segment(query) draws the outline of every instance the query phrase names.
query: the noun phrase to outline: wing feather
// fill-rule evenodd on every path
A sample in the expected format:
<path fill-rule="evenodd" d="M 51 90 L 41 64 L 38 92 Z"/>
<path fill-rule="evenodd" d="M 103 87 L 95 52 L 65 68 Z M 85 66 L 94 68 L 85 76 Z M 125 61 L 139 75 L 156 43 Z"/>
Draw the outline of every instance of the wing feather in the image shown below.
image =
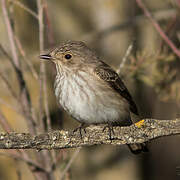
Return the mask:
<path fill-rule="evenodd" d="M 112 68 L 103 62 L 99 65 L 99 66 L 95 68 L 95 72 L 99 77 L 100 78 L 107 82 L 112 88 L 124 98 L 127 100 L 130 105 L 130 111 L 137 115 L 138 115 L 138 111 L 136 105 L 133 100 L 128 90 L 119 76 Z"/>

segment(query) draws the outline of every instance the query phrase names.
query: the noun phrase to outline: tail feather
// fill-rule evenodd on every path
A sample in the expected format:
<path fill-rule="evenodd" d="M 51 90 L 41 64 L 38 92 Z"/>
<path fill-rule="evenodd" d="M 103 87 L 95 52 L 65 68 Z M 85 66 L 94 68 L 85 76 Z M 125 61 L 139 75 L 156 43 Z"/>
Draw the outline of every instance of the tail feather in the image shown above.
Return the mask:
<path fill-rule="evenodd" d="M 130 150 L 133 154 L 139 154 L 143 152 L 148 152 L 149 151 L 146 143 L 143 143 L 139 144 L 129 144 L 128 146 Z"/>
<path fill-rule="evenodd" d="M 133 154 L 139 154 L 143 152 L 149 152 L 147 145 L 147 143 L 143 143 L 139 144 L 129 144 L 128 146 L 130 150 Z M 132 123 L 136 123 L 137 122 L 141 119 L 139 115 L 138 116 L 138 112 L 135 114 L 131 112 L 130 111 L 131 121 Z"/>

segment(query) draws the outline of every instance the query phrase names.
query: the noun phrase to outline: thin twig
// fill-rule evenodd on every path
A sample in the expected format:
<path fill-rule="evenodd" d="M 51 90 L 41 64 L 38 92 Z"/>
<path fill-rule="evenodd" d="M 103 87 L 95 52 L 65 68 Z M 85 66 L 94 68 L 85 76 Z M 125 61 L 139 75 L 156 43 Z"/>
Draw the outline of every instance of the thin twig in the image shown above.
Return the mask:
<path fill-rule="evenodd" d="M 63 180 L 65 175 L 68 171 L 74 161 L 79 153 L 81 149 L 81 147 L 80 147 L 76 149 L 73 155 L 70 160 L 66 166 L 64 170 L 61 174 L 60 180 Z"/>
<path fill-rule="evenodd" d="M 12 129 L 9 123 L 8 122 L 7 118 L 4 116 L 0 108 L 0 124 L 1 124 L 3 129 L 7 132 L 12 132 Z M 27 159 L 28 158 L 28 154 L 25 153 L 24 150 L 19 150 L 17 149 L 13 152 L 17 152 L 15 153 L 18 154 L 16 153 L 21 154 L 22 157 Z"/>
<path fill-rule="evenodd" d="M 7 88 L 10 92 L 12 96 L 13 96 L 17 103 L 18 104 L 21 106 L 21 111 L 19 111 L 21 115 L 25 116 L 24 115 L 24 111 L 23 113 L 24 105 L 19 101 L 18 97 L 14 91 L 6 77 L 3 75 L 4 73 L 0 71 L 0 75 L 3 80 L 4 81 L 6 86 L 7 86 Z M 15 64 L 14 63 L 13 59 L 12 58 L 7 52 L 4 47 L 0 44 L 0 49 L 3 54 L 7 57 L 15 71 L 18 75 L 18 76 L 22 76 L 21 75 L 20 73 L 19 75 L 19 70 L 17 69 Z M 33 119 L 37 119 L 35 115 L 33 107 L 31 106 L 32 107 L 31 112 L 32 110 Z M 21 78 L 23 77 L 19 77 Z"/>
<path fill-rule="evenodd" d="M 18 96 L 17 95 L 14 90 L 14 89 L 11 85 L 11 84 L 7 78 L 5 77 L 8 75 L 4 75 L 4 74 L 1 70 L 0 68 L 0 76 L 7 88 L 7 89 L 15 100 L 18 102 L 19 102 Z"/>
<path fill-rule="evenodd" d="M 20 89 L 20 100 L 22 109 L 24 112 L 25 116 L 27 119 L 28 127 L 30 132 L 35 134 L 35 124 L 34 120 L 31 115 L 31 101 L 29 92 L 27 88 L 26 83 L 24 79 L 24 76 L 21 70 L 20 62 L 19 61 L 15 43 L 13 30 L 9 18 L 5 0 L 1 0 L 2 9 L 3 15 L 4 18 L 8 36 L 11 50 L 12 58 L 14 65 L 15 66 L 13 66 L 17 76 Z"/>
<path fill-rule="evenodd" d="M 16 5 L 20 7 L 31 15 L 37 19 L 38 19 L 38 17 L 36 13 L 29 8 L 19 1 L 15 0 L 9 0 L 10 2 L 15 4 Z"/>
<path fill-rule="evenodd" d="M 8 132 L 12 131 L 12 129 L 8 122 L 8 121 L 4 115 L 3 114 L 0 108 L 0 124 L 1 124 L 3 129 Z"/>
<path fill-rule="evenodd" d="M 180 51 L 168 37 L 164 32 L 160 26 L 157 22 L 153 17 L 149 11 L 141 0 L 136 0 L 137 5 L 143 10 L 145 15 L 149 18 L 152 23 L 154 27 L 160 35 L 172 50 L 180 59 Z"/>
<path fill-rule="evenodd" d="M 26 82 L 24 79 L 24 75 L 19 62 L 18 55 L 16 49 L 16 45 L 12 28 L 8 14 L 8 10 L 7 9 L 5 0 L 1 0 L 2 8 L 3 12 L 3 16 L 5 20 L 5 23 L 7 28 L 7 32 L 10 44 L 10 46 L 12 54 L 12 58 L 14 65 L 13 67 L 16 73 L 18 80 L 20 92 L 20 97 L 19 101 L 21 105 L 22 109 L 24 113 L 24 117 L 27 119 L 27 123 L 29 130 L 29 131 L 31 134 L 35 134 L 36 132 L 36 124 L 33 118 L 32 112 L 32 108 L 30 96 L 29 92 L 27 88 Z M 49 175 L 42 173 L 38 171 L 35 171 L 33 174 L 38 177 L 40 177 L 37 179 L 44 179 L 43 176 L 49 177 Z M 43 157 L 40 155 L 43 153 L 38 153 L 36 157 L 38 162 L 43 162 L 38 160 L 42 159 L 43 161 Z M 22 154 L 23 158 L 28 157 L 28 156 L 25 152 L 23 153 Z M 41 158 L 38 158 L 39 157 Z"/>
<path fill-rule="evenodd" d="M 54 43 L 54 38 L 51 24 L 49 16 L 47 1 L 45 0 L 44 1 L 43 3 L 44 7 L 45 22 L 47 25 L 47 31 L 48 43 L 52 46 Z M 44 84 L 45 102 L 45 110 L 47 119 L 46 120 L 47 125 L 47 129 L 50 130 L 52 129 L 51 124 L 50 114 L 48 106 L 48 101 L 47 90 L 47 86 L 45 85 L 46 79 L 45 80 Z M 57 168 L 57 161 L 56 154 L 54 150 L 53 150 L 50 152 L 51 154 L 52 161 L 51 159 L 52 164 L 51 168 L 51 172 L 52 174 L 53 170 Z"/>
<path fill-rule="evenodd" d="M 51 129 L 51 125 L 50 114 L 48 104 L 47 87 L 45 81 L 46 83 L 46 71 L 45 66 L 43 62 L 41 62 L 40 67 L 40 102 L 40 109 L 41 109 L 43 108 L 41 107 L 45 107 L 45 111 L 46 119 L 47 129 L 49 130 Z M 38 8 L 39 24 L 39 39 L 40 51 L 41 53 L 44 49 L 44 31 L 43 14 L 43 5 L 41 4 L 41 0 L 38 0 Z M 43 94 L 44 96 L 44 106 L 43 105 Z M 42 120 L 42 115 L 40 117 Z M 42 110 L 39 112 L 42 113 Z"/>
<path fill-rule="evenodd" d="M 48 104 L 47 93 L 46 78 L 46 71 L 45 66 L 43 62 L 41 62 L 40 67 L 40 78 L 39 76 L 40 82 L 40 90 L 39 101 L 40 121 L 40 125 L 41 131 L 45 132 L 45 128 L 43 120 L 44 112 L 44 107 L 45 109 L 46 120 L 47 128 L 50 129 L 51 129 L 50 116 Z M 40 51 L 41 53 L 44 49 L 44 24 L 43 19 L 44 21 L 43 15 L 44 1 L 40 0 L 37 0 L 38 15 L 39 31 L 39 43 Z M 48 170 L 51 171 L 52 171 L 53 162 L 52 155 L 50 152 L 46 151 L 44 152 L 42 152 L 42 154 L 41 158 L 44 162 L 45 163 Z M 51 177 L 49 177 L 53 179 L 53 173 L 50 173 Z"/>
<path fill-rule="evenodd" d="M 178 18 L 176 14 L 175 16 L 171 18 L 167 25 L 166 29 L 164 31 L 167 35 L 171 35 L 171 33 L 174 27 L 175 27 L 178 20 Z M 162 39 L 160 43 L 160 47 L 159 52 L 163 52 L 162 51 L 164 48 L 164 40 Z"/>
<path fill-rule="evenodd" d="M 33 76 L 37 81 L 39 78 L 37 73 L 32 63 L 29 59 L 27 59 L 25 52 L 23 49 L 23 48 L 20 41 L 17 36 L 15 36 L 15 40 L 19 51 L 21 55 L 22 56 L 24 61 L 27 65 Z"/>
<path fill-rule="evenodd" d="M 45 79 L 43 85 L 44 97 L 45 111 L 46 115 L 46 119 L 47 129 L 50 130 L 52 129 L 51 124 L 50 112 L 49 109 L 48 102 L 47 87 L 45 81 L 46 83 L 46 76 L 45 74 Z"/>
<path fill-rule="evenodd" d="M 133 24 L 137 24 L 141 23 L 142 19 L 143 21 L 145 17 L 144 15 L 138 15 L 133 18 L 131 18 L 119 24 L 114 25 L 108 28 L 98 32 L 98 31 L 91 32 L 84 35 L 79 39 L 85 39 L 91 42 L 93 38 L 94 39 L 97 40 L 98 37 L 98 39 L 103 38 L 110 34 L 115 32 L 116 31 L 120 31 L 132 26 Z M 158 21 L 166 20 L 167 19 L 175 16 L 176 14 L 177 16 L 177 10 L 173 9 L 166 9 L 164 10 L 159 10 L 155 12 L 153 12 L 153 17 Z"/>
<path fill-rule="evenodd" d="M 19 68 L 19 62 L 18 57 L 16 51 L 16 47 L 14 41 L 14 37 L 13 32 L 10 21 L 8 16 L 7 7 L 6 9 L 6 4 L 5 0 L 1 0 L 2 12 L 6 26 L 8 34 L 8 36 L 10 44 L 12 56 L 12 58 L 17 68 L 18 66 Z"/>
<path fill-rule="evenodd" d="M 38 164 L 32 160 L 26 157 L 22 157 L 22 156 L 16 153 L 9 152 L 7 153 L 0 152 L 0 155 L 6 156 L 19 160 L 26 162 L 28 165 L 35 167 L 35 168 L 40 170 L 44 172 L 47 172 L 45 168 L 39 164 Z"/>
<path fill-rule="evenodd" d="M 12 58 L 5 49 L 2 45 L 1 43 L 0 45 L 0 49 L 1 51 L 4 55 L 4 57 L 5 55 L 13 67 L 15 67 L 15 65 Z"/>
<path fill-rule="evenodd" d="M 7 118 L 5 117 L 1 111 L 1 108 L 0 110 L 0 124 L 1 124 L 3 129 L 7 132 L 10 133 L 8 132 L 12 132 L 12 129 L 8 122 Z M 29 164 L 31 161 L 31 164 L 29 165 L 35 164 L 34 161 L 30 160 L 27 153 L 25 152 L 23 151 L 25 150 L 20 150 L 16 149 L 15 151 L 10 151 L 15 153 L 13 154 L 16 154 L 16 156 L 22 157 L 20 158 L 26 160 L 27 164 L 29 160 Z"/>
<path fill-rule="evenodd" d="M 47 25 L 47 30 L 48 32 L 47 31 L 48 41 L 51 46 L 54 45 L 54 39 L 53 32 L 50 20 L 48 10 L 47 2 L 45 0 L 44 5 L 44 10 L 45 14 L 44 12 L 45 17 L 45 21 Z"/>
<path fill-rule="evenodd" d="M 128 57 L 130 54 L 133 48 L 134 43 L 132 42 L 128 47 L 128 48 L 123 58 L 117 71 L 117 72 L 119 75 L 124 66 L 126 61 L 128 58 Z"/>
<path fill-rule="evenodd" d="M 39 81 L 40 85 L 39 94 L 39 127 L 41 131 L 44 131 L 45 129 L 43 119 L 44 115 L 43 96 L 43 85 L 44 79 L 45 67 L 43 63 L 43 62 L 40 61 L 40 68 Z M 43 35 L 44 37 L 44 32 L 43 15 L 43 8 L 41 4 L 41 0 L 37 0 L 38 14 L 39 31 L 39 42 L 40 52 L 42 52 L 44 48 L 44 40 Z"/>

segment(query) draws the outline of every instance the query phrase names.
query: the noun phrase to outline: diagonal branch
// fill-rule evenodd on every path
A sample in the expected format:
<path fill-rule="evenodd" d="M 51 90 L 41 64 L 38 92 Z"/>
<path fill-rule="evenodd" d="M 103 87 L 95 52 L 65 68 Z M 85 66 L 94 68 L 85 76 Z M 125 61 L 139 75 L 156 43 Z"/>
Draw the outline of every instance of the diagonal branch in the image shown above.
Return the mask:
<path fill-rule="evenodd" d="M 23 161 L 27 163 L 28 165 L 32 166 L 40 171 L 46 172 L 47 173 L 46 169 L 42 166 L 31 159 L 30 159 L 26 157 L 24 157 L 16 153 L 7 152 L 9 153 L 0 152 L 0 157 L 1 155 L 4 156 L 11 157 L 11 158 Z"/>
<path fill-rule="evenodd" d="M 12 3 L 13 3 L 18 6 L 31 15 L 35 18 L 38 19 L 38 17 L 36 13 L 29 8 L 19 1 L 15 0 L 8 0 Z"/>
<path fill-rule="evenodd" d="M 121 145 L 126 144 L 141 143 L 149 141 L 160 137 L 173 135 L 180 134 L 180 119 L 168 120 L 164 120 L 146 119 L 140 121 L 137 123 L 127 127 L 120 127 L 118 126 L 114 127 L 114 135 L 113 140 L 109 140 L 109 134 L 108 130 L 103 132 L 104 126 L 95 126 L 93 125 L 86 128 L 86 132 L 81 139 L 79 132 L 72 133 L 72 131 L 65 131 L 63 130 L 59 131 L 55 131 L 34 136 L 30 134 L 26 133 L 0 133 L 0 149 L 36 149 L 41 150 L 46 149 L 50 150 L 52 149 L 73 148 L 83 146 L 88 146 L 104 144 Z"/>
<path fill-rule="evenodd" d="M 162 29 L 158 23 L 153 17 L 152 15 L 141 0 L 136 0 L 136 2 L 140 8 L 144 11 L 145 16 L 147 16 L 152 23 L 155 29 L 156 29 L 159 34 L 167 44 L 178 57 L 180 58 L 180 51 L 175 45 L 168 37 Z"/>
<path fill-rule="evenodd" d="M 11 50 L 12 56 L 12 58 L 16 67 L 19 67 L 19 63 L 18 56 L 16 52 L 16 47 L 14 41 L 14 36 L 10 21 L 8 15 L 7 7 L 6 6 L 6 2 L 5 0 L 1 0 L 2 10 L 2 12 L 4 19 L 8 34 L 9 42 Z"/>
<path fill-rule="evenodd" d="M 28 59 L 27 58 L 26 54 L 20 41 L 18 37 L 15 35 L 15 39 L 17 46 L 18 49 L 24 61 L 32 74 L 32 75 L 37 81 L 39 79 L 38 75 L 33 65 L 32 61 L 31 61 Z"/>
<path fill-rule="evenodd" d="M 8 132 L 12 131 L 11 127 L 8 122 L 6 118 L 3 114 L 0 108 L 0 124 L 4 130 Z"/>

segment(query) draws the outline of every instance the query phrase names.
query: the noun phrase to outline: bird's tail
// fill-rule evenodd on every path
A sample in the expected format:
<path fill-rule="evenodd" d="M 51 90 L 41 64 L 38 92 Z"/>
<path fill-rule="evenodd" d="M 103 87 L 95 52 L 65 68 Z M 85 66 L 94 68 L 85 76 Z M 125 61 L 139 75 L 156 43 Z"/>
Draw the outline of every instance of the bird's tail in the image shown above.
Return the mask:
<path fill-rule="evenodd" d="M 129 144 L 128 146 L 130 150 L 133 154 L 138 154 L 142 152 L 148 152 L 147 144 L 146 143 L 143 143 L 139 144 Z"/>

